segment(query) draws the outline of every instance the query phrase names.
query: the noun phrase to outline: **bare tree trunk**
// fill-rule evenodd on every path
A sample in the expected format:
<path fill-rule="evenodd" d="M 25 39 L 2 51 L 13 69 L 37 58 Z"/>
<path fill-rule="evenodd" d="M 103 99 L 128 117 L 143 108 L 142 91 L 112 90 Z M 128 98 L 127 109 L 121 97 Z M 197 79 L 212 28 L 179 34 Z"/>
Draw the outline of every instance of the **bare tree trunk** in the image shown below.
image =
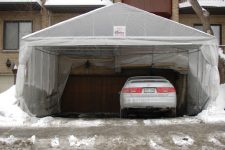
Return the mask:
<path fill-rule="evenodd" d="M 210 14 L 207 10 L 200 6 L 200 5 L 197 0 L 188 0 L 190 4 L 191 4 L 193 9 L 201 21 L 201 22 L 203 26 L 203 31 L 212 35 L 213 35 L 213 32 L 211 28 L 209 18 Z"/>
<path fill-rule="evenodd" d="M 212 29 L 210 25 L 210 19 L 209 21 L 210 14 L 207 10 L 200 6 L 200 5 L 197 0 L 188 0 L 190 3 L 193 9 L 201 21 L 201 22 L 203 26 L 203 31 L 212 35 L 213 35 L 213 33 Z M 220 74 L 220 81 L 221 83 L 225 83 L 225 61 L 223 59 L 219 58 L 219 62 L 218 67 Z"/>

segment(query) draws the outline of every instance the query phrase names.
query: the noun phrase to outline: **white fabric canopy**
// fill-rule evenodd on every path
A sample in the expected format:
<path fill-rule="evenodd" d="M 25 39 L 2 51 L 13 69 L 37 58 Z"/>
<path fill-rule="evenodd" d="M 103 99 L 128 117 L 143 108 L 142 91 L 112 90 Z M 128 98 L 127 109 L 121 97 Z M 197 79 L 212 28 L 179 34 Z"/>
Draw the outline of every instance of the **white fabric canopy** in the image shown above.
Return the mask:
<path fill-rule="evenodd" d="M 218 48 L 216 38 L 205 33 L 192 28 L 136 8 L 122 3 L 117 3 L 110 6 L 106 6 L 57 24 L 24 37 L 22 40 L 22 45 L 20 49 L 19 68 L 17 78 L 17 96 L 21 103 L 21 107 L 33 114 L 39 116 L 43 116 L 55 113 L 60 112 L 60 99 L 69 75 L 71 66 L 81 66 L 87 61 L 86 56 L 93 56 L 97 59 L 90 60 L 92 64 L 114 68 L 118 68 L 126 66 L 133 66 L 142 65 L 154 67 L 158 67 L 162 66 L 176 70 L 181 73 L 188 74 L 188 112 L 193 115 L 206 107 L 208 103 L 214 101 L 218 93 L 219 81 L 219 75 L 217 67 L 218 61 Z M 72 59 L 75 55 L 77 59 Z M 102 57 L 107 58 L 103 61 Z"/>

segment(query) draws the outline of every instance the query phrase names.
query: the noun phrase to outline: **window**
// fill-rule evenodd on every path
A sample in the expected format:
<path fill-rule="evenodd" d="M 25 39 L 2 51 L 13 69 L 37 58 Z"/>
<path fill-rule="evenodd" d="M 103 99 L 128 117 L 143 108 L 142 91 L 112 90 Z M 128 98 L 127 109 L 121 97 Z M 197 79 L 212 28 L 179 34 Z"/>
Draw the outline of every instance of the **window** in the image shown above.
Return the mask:
<path fill-rule="evenodd" d="M 20 45 L 20 39 L 24 36 L 28 34 L 32 33 L 32 22 L 30 21 L 6 21 L 4 24 L 4 46 L 3 46 L 5 50 L 18 50 Z"/>
<path fill-rule="evenodd" d="M 221 37 L 222 39 L 221 34 L 221 25 L 219 24 L 211 24 L 211 27 L 213 31 L 215 37 L 217 38 L 219 46 L 221 43 Z M 203 26 L 199 24 L 195 24 L 194 27 L 195 28 L 199 30 L 203 31 Z"/>

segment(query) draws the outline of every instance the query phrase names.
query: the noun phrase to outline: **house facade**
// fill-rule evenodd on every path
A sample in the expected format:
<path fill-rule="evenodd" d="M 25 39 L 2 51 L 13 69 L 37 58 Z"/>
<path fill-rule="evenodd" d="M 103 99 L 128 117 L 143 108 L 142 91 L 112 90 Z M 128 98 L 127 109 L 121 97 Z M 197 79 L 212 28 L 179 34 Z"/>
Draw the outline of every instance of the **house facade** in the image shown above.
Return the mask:
<path fill-rule="evenodd" d="M 209 18 L 212 29 L 214 31 L 214 35 L 217 37 L 218 43 L 222 48 L 224 48 L 225 42 L 225 1 L 223 0 L 198 0 L 200 5 L 210 12 L 210 17 L 211 18 Z M 180 23 L 185 24 L 189 26 L 193 27 L 197 29 L 202 30 L 202 25 L 200 20 L 197 16 L 193 10 L 191 6 L 187 0 L 184 0 L 180 2 L 179 7 L 179 19 Z"/>
<path fill-rule="evenodd" d="M 24 36 L 31 33 L 42 29 L 57 23 L 79 15 L 95 9 L 101 7 L 109 5 L 113 3 L 120 2 L 128 4 L 145 10 L 175 21 L 179 21 L 179 15 L 178 0 L 141 0 L 116 0 L 112 1 L 108 0 L 93 0 L 81 3 L 80 1 L 70 0 L 67 1 L 57 0 L 0 0 L 0 92 L 4 91 L 14 84 L 17 68 L 18 62 L 19 48 L 21 44 L 20 39 Z"/>
<path fill-rule="evenodd" d="M 218 44 L 223 51 L 224 54 L 225 52 L 225 1 L 223 0 L 198 0 L 200 5 L 210 12 L 210 17 L 209 19 L 214 35 L 217 39 L 218 40 Z M 200 30 L 204 30 L 203 29 L 200 19 L 197 16 L 193 10 L 191 6 L 187 0 L 181 0 L 179 6 L 179 19 L 180 23 L 185 24 L 189 26 L 193 27 Z M 221 83 L 225 83 L 225 65 L 224 60 L 220 59 L 219 61 L 219 65 L 220 77 Z"/>

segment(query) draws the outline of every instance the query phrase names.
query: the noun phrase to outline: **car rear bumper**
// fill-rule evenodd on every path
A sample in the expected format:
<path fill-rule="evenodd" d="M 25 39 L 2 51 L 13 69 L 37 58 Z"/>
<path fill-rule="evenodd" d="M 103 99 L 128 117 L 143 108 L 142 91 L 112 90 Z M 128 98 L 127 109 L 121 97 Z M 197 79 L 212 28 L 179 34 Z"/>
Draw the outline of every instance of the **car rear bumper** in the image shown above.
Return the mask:
<path fill-rule="evenodd" d="M 172 97 L 127 97 L 121 96 L 120 100 L 120 104 L 121 108 L 176 108 L 176 97 L 170 96 Z"/>

